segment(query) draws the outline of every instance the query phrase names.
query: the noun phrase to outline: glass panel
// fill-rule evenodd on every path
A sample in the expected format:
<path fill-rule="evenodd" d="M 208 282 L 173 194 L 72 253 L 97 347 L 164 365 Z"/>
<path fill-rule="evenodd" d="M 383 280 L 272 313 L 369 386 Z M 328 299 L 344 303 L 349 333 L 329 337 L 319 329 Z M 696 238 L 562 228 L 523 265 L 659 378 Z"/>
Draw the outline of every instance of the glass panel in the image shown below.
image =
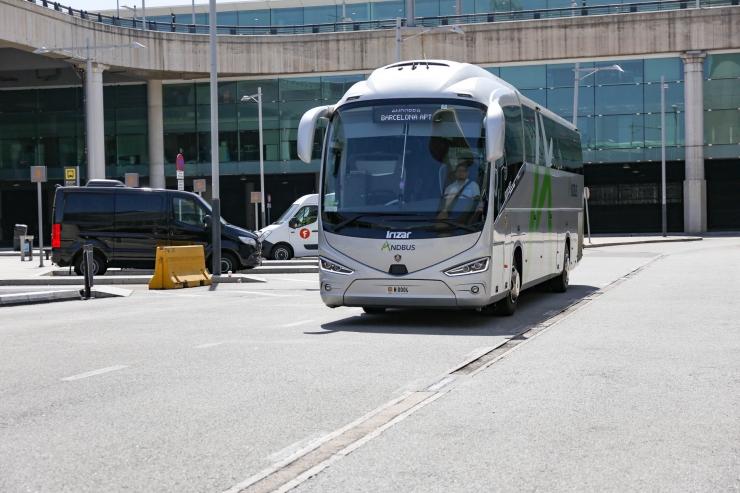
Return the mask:
<path fill-rule="evenodd" d="M 64 137 L 65 138 L 54 137 L 43 139 L 39 141 L 39 164 L 52 168 L 67 166 L 77 166 L 77 145 L 76 138 Z"/>
<path fill-rule="evenodd" d="M 259 135 L 257 130 L 239 131 L 239 135 L 241 150 L 240 160 L 244 161 L 259 161 Z M 263 157 L 265 161 L 277 161 L 279 157 L 280 130 L 263 130 Z"/>
<path fill-rule="evenodd" d="M 37 134 L 37 113 L 0 113 L 0 138 L 22 138 L 35 137 Z M 17 92 L 15 91 L 7 91 L 10 92 Z"/>
<path fill-rule="evenodd" d="M 107 135 L 104 137 L 105 147 L 105 164 L 110 166 L 114 166 L 118 164 L 117 157 L 117 140 L 115 135 Z"/>
<path fill-rule="evenodd" d="M 0 168 L 7 169 L 22 169 L 36 164 L 36 143 L 35 139 L 29 138 L 5 138 L 0 141 Z"/>
<path fill-rule="evenodd" d="M 118 155 L 118 165 L 132 165 L 149 164 L 148 153 L 148 142 L 147 135 L 120 135 L 117 137 Z"/>
<path fill-rule="evenodd" d="M 76 134 L 76 123 L 75 119 L 76 111 L 56 111 L 54 112 L 43 112 L 38 114 L 38 135 L 42 137 L 74 137 Z"/>
<path fill-rule="evenodd" d="M 168 133 L 175 132 L 181 132 L 194 131 L 196 127 L 196 110 L 194 106 L 184 106 L 180 107 L 163 107 L 164 132 Z"/>
<path fill-rule="evenodd" d="M 500 76 L 500 68 L 498 67 L 489 67 L 483 69 L 498 77 Z"/>
<path fill-rule="evenodd" d="M 736 79 L 718 79 L 714 80 L 704 80 L 704 109 L 736 109 L 740 108 L 740 80 Z"/>
<path fill-rule="evenodd" d="M 77 94 L 77 88 L 61 88 L 59 89 L 38 90 L 38 106 L 40 111 L 55 111 L 74 110 L 81 106 L 81 103 L 78 107 Z"/>
<path fill-rule="evenodd" d="M 331 99 L 336 100 L 341 99 L 348 90 L 357 82 L 365 80 L 363 75 L 354 75 L 350 76 L 321 77 L 322 85 L 322 95 L 323 99 Z"/>
<path fill-rule="evenodd" d="M 177 222 L 193 226 L 204 227 L 204 219 L 207 214 L 201 207 L 197 205 L 195 200 L 175 197 L 172 203 L 173 218 Z"/>
<path fill-rule="evenodd" d="M 574 85 L 575 76 L 574 72 L 575 64 L 554 64 L 546 66 L 547 78 L 547 87 L 573 87 Z M 580 82 L 581 86 L 593 85 L 593 80 L 588 78 Z M 593 67 L 593 63 L 580 63 L 579 68 L 589 68 Z M 589 73 L 587 72 L 581 72 L 581 77 Z"/>
<path fill-rule="evenodd" d="M 445 16 L 456 15 L 456 0 L 440 0 L 440 15 Z M 476 0 L 462 0 L 462 14 L 472 14 L 476 12 Z"/>
<path fill-rule="evenodd" d="M 546 65 L 539 65 L 535 66 L 500 67 L 500 78 L 513 85 L 518 89 L 543 88 L 546 86 Z"/>
<path fill-rule="evenodd" d="M 595 88 L 595 114 L 601 115 L 612 114 L 618 114 L 641 113 L 643 110 L 643 89 L 641 85 L 626 85 L 604 86 Z"/>
<path fill-rule="evenodd" d="M 736 144 L 740 143 L 740 111 L 736 109 L 732 110 L 717 110 L 709 112 L 704 111 L 705 140 L 707 144 Z"/>
<path fill-rule="evenodd" d="M 263 10 L 256 10 L 242 11 L 238 12 L 239 25 L 244 26 L 270 26 L 270 9 L 265 9 Z"/>
<path fill-rule="evenodd" d="M 665 83 L 669 87 L 665 91 L 665 109 L 666 113 L 673 111 L 684 111 L 684 83 Z M 660 87 L 660 83 L 645 84 L 644 87 L 644 112 L 660 113 L 661 109 Z M 705 93 L 705 101 L 706 99 L 706 91 Z"/>
<path fill-rule="evenodd" d="M 261 88 L 262 93 L 263 105 L 265 102 L 278 101 L 279 99 L 279 84 L 278 79 L 268 79 L 264 80 L 254 80 L 238 81 L 238 99 L 246 95 L 252 95 L 257 94 L 259 88 Z M 251 103 L 243 103 L 247 105 Z"/>
<path fill-rule="evenodd" d="M 435 17 L 440 15 L 440 9 L 439 0 L 415 0 L 415 13 L 416 17 Z"/>
<path fill-rule="evenodd" d="M 163 106 L 178 106 L 191 105 L 195 104 L 195 85 L 191 83 L 189 84 L 164 84 L 162 89 L 163 95 Z"/>
<path fill-rule="evenodd" d="M 730 54 L 711 54 L 706 57 L 704 64 L 704 77 L 713 79 L 718 78 L 733 78 L 740 77 L 740 53 L 734 53 Z"/>
<path fill-rule="evenodd" d="M 538 104 L 542 106 L 547 108 L 547 91 L 543 89 L 532 89 L 530 90 L 520 90 L 521 94 L 526 97 Z"/>
<path fill-rule="evenodd" d="M 599 85 L 616 84 L 622 84 L 643 82 L 643 60 L 623 60 L 616 62 L 600 62 L 595 64 L 596 68 L 605 67 L 611 67 L 616 64 L 624 71 L 615 70 L 602 70 L 594 74 L 595 80 L 595 84 Z"/>
<path fill-rule="evenodd" d="M 316 24 L 341 22 L 341 18 L 342 14 L 341 5 L 326 5 L 328 6 L 305 7 L 304 10 L 304 24 Z"/>
<path fill-rule="evenodd" d="M 217 12 L 216 17 L 217 15 L 217 25 L 222 26 L 235 26 L 239 25 L 239 19 L 238 21 L 239 16 L 237 11 L 233 11 L 229 12 Z"/>
<path fill-rule="evenodd" d="M 564 8 L 570 8 L 572 7 L 571 0 L 547 0 L 547 9 Z M 617 0 L 615 0 L 614 3 L 621 3 Z"/>
<path fill-rule="evenodd" d="M 405 6 L 403 1 L 394 0 L 392 1 L 373 2 L 370 4 L 371 12 L 371 20 L 379 20 L 394 19 L 398 17 L 405 17 Z"/>
<path fill-rule="evenodd" d="M 644 64 L 645 80 L 647 82 L 660 82 L 661 75 L 664 76 L 666 81 L 676 81 L 684 79 L 683 72 L 683 64 L 680 58 L 661 58 L 657 59 L 647 59 Z"/>
<path fill-rule="evenodd" d="M 634 148 L 643 147 L 644 139 L 644 120 L 642 115 L 618 115 L 614 116 L 603 116 L 595 118 L 596 144 L 597 148 L 603 149 L 614 148 Z"/>
<path fill-rule="evenodd" d="M 28 112 L 37 110 L 37 90 L 5 90 L 0 92 L 0 112 L 6 113 L 9 112 Z"/>
<path fill-rule="evenodd" d="M 572 121 L 574 94 L 574 87 L 568 88 L 547 89 L 547 100 L 548 104 L 547 108 L 560 116 Z M 578 115 L 586 116 L 594 114 L 594 87 L 589 87 L 579 86 L 578 93 Z"/>
<path fill-rule="evenodd" d="M 197 163 L 197 135 L 194 131 L 190 133 L 180 133 L 164 134 L 165 162 L 169 164 L 175 162 L 178 154 L 183 154 L 186 163 L 191 164 Z"/>
<path fill-rule="evenodd" d="M 126 107 L 116 110 L 116 130 L 117 134 L 140 134 L 148 132 L 148 115 L 146 107 L 132 108 L 124 108 Z"/>
<path fill-rule="evenodd" d="M 347 3 L 345 8 L 347 16 L 354 21 L 365 21 L 370 20 L 370 3 L 352 3 L 354 4 Z M 338 16 L 341 16 L 341 6 L 337 6 L 338 10 Z"/>
<path fill-rule="evenodd" d="M 683 146 L 685 133 L 684 128 L 684 113 L 672 112 L 666 112 L 665 117 L 665 124 L 666 130 L 665 132 L 666 146 Z M 646 132 L 645 135 L 645 143 L 646 147 L 661 147 L 660 114 L 645 115 Z"/>
<path fill-rule="evenodd" d="M 196 83 L 196 97 L 195 102 L 199 105 L 206 105 L 210 104 L 210 85 L 209 81 L 204 83 Z"/>
<path fill-rule="evenodd" d="M 512 0 L 512 10 L 539 10 L 547 8 L 547 0 Z M 608 0 L 612 2 L 615 0 Z"/>
<path fill-rule="evenodd" d="M 117 86 L 116 93 L 116 108 L 141 107 L 147 107 L 147 88 L 145 84 L 140 84 L 138 85 L 127 85 Z"/>
<path fill-rule="evenodd" d="M 578 129 L 580 134 L 581 144 L 583 149 L 592 149 L 596 147 L 595 130 L 595 117 L 578 117 Z"/>
<path fill-rule="evenodd" d="M 235 161 L 239 161 L 238 148 L 238 132 L 234 131 L 223 132 L 219 131 L 219 162 L 223 163 Z M 210 162 L 211 136 L 211 132 L 200 132 L 198 136 L 200 147 L 200 153 L 199 157 L 201 162 Z"/>
<path fill-rule="evenodd" d="M 240 130 L 258 130 L 258 109 L 257 104 L 253 102 L 238 104 L 238 126 Z M 272 103 L 263 103 L 263 129 L 275 129 L 279 128 L 279 103 L 276 102 Z"/>
<path fill-rule="evenodd" d="M 201 25 L 208 25 L 209 23 L 209 14 L 205 13 L 196 13 L 196 24 Z M 187 22 L 191 22 L 192 18 L 192 16 L 191 15 L 191 20 Z"/>
<path fill-rule="evenodd" d="M 280 107 L 280 128 L 297 128 L 301 118 L 307 111 L 317 106 L 317 103 L 313 101 L 304 101 L 300 102 L 294 102 L 290 104 L 282 103 Z"/>
<path fill-rule="evenodd" d="M 303 8 L 299 7 L 300 8 L 280 8 L 271 10 L 271 25 L 276 26 L 299 25 L 304 24 L 303 13 Z"/>
<path fill-rule="evenodd" d="M 282 128 L 280 131 L 280 159 L 285 160 L 298 159 L 297 152 L 297 128 Z"/>
<path fill-rule="evenodd" d="M 279 99 L 283 101 L 314 100 L 319 100 L 322 98 L 321 91 L 321 77 L 308 77 L 304 78 L 279 79 Z"/>
<path fill-rule="evenodd" d="M 116 135 L 116 110 L 111 108 L 104 110 L 104 135 Z M 83 135 L 85 132 L 85 128 L 82 131 Z"/>

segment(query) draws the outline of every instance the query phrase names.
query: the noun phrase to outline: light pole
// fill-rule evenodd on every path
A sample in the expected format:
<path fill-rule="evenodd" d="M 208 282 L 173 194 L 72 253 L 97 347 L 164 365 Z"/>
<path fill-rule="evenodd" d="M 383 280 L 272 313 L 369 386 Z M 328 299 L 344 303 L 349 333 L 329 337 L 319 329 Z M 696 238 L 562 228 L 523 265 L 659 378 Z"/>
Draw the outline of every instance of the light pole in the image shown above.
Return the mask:
<path fill-rule="evenodd" d="M 396 62 L 400 62 L 402 58 L 401 53 L 401 44 L 405 41 L 429 32 L 453 32 L 464 35 L 465 33 L 456 25 L 441 27 L 429 27 L 415 26 L 415 21 L 412 20 L 414 14 L 412 13 L 407 18 L 408 27 L 402 27 L 400 17 L 396 18 L 396 24 L 395 28 L 396 34 Z M 401 34 L 405 32 L 414 32 L 418 33 L 404 39 Z"/>
<path fill-rule="evenodd" d="M 661 141 L 662 163 L 661 172 L 662 170 L 662 229 L 663 237 L 666 237 L 667 233 L 667 216 L 666 183 L 666 170 L 665 147 L 665 90 L 669 88 L 665 83 L 664 76 L 661 76 Z"/>
<path fill-rule="evenodd" d="M 85 112 L 87 155 L 87 179 L 105 178 L 103 170 L 103 176 L 98 177 L 95 168 L 99 145 L 104 160 L 104 141 L 97 142 L 93 135 L 95 129 L 103 125 L 103 121 L 95 122 L 97 127 L 93 125 L 94 99 L 92 68 L 92 62 L 97 58 L 117 48 L 147 48 L 138 42 L 116 45 L 102 45 L 92 46 L 88 37 L 85 46 L 81 47 L 48 48 L 42 47 L 34 50 L 33 54 L 41 54 L 53 52 L 59 52 L 64 53 L 74 59 L 86 62 L 86 103 Z M 97 55 L 91 55 L 94 50 L 107 50 Z M 104 161 L 99 164 L 104 171 Z M 103 105 L 101 96 L 99 104 Z M 84 56 L 78 53 L 85 52 Z M 102 90 L 102 79 L 101 81 L 101 92 Z"/>
<path fill-rule="evenodd" d="M 220 200 L 219 173 L 218 137 L 217 68 L 217 38 L 216 15 L 216 0 L 209 0 L 209 14 L 210 74 L 210 105 L 211 127 L 211 152 L 212 174 L 212 249 L 212 263 L 213 275 L 221 276 L 221 245 Z"/>
<path fill-rule="evenodd" d="M 195 7 L 195 0 L 192 0 L 192 24 L 194 25 L 196 24 Z"/>
<path fill-rule="evenodd" d="M 146 21 L 145 4 L 145 0 L 142 0 L 142 30 L 146 30 Z M 121 6 L 127 9 L 133 11 L 134 15 L 133 20 L 136 21 L 136 17 L 137 11 L 136 6 L 135 4 L 133 8 L 126 5 Z"/>
<path fill-rule="evenodd" d="M 259 140 L 260 172 L 261 209 L 261 219 L 262 227 L 266 227 L 265 216 L 265 195 L 264 172 L 263 147 L 262 113 L 262 96 L 261 87 L 258 87 L 258 91 L 257 94 L 248 96 L 246 95 L 241 98 L 241 102 L 252 100 L 258 103 L 258 118 Z"/>
<path fill-rule="evenodd" d="M 577 128 L 578 98 L 579 82 L 584 79 L 600 71 L 607 70 L 616 70 L 620 72 L 624 72 L 619 65 L 614 65 L 610 67 L 590 68 L 583 69 L 579 68 L 579 62 L 576 62 L 574 70 L 575 74 L 574 87 L 574 98 L 573 121 L 573 125 Z M 583 76 L 580 76 L 580 72 L 590 72 Z"/>

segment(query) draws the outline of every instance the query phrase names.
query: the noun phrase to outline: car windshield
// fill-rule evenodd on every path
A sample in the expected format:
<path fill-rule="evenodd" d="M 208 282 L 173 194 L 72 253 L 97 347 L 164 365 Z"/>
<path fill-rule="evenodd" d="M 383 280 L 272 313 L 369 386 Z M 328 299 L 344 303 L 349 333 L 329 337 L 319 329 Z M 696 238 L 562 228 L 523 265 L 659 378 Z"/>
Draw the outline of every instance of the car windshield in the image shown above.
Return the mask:
<path fill-rule="evenodd" d="M 274 222 L 272 224 L 280 225 L 290 219 L 295 212 L 301 205 L 297 203 L 294 203 Z"/>
<path fill-rule="evenodd" d="M 326 231 L 366 237 L 382 236 L 389 229 L 415 230 L 427 237 L 457 235 L 480 231 L 484 223 L 489 180 L 489 167 L 485 159 L 484 124 L 485 108 L 475 103 L 456 100 L 440 101 L 414 100 L 373 102 L 340 108 L 329 125 L 324 163 L 322 222 Z"/>

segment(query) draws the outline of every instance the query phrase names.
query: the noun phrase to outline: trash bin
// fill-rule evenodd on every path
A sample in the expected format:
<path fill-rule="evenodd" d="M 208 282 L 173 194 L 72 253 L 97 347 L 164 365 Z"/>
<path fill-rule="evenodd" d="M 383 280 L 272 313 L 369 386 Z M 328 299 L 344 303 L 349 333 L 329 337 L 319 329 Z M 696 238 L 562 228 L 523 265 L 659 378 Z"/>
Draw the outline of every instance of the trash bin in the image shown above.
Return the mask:
<path fill-rule="evenodd" d="M 14 229 L 13 243 L 13 247 L 14 251 L 20 251 L 21 249 L 20 240 L 20 236 L 24 236 L 27 235 L 27 231 L 28 227 L 24 224 L 15 224 Z"/>

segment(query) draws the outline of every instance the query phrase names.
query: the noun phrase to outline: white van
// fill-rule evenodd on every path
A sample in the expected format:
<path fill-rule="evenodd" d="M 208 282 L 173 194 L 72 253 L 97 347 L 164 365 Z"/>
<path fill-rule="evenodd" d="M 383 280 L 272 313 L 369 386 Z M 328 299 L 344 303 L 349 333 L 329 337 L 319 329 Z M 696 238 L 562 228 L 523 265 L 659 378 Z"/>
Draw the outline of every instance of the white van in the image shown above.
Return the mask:
<path fill-rule="evenodd" d="M 256 232 L 261 240 L 263 257 L 274 260 L 288 260 L 294 257 L 316 256 L 318 252 L 318 194 L 304 195 L 295 202 L 272 224 Z"/>

